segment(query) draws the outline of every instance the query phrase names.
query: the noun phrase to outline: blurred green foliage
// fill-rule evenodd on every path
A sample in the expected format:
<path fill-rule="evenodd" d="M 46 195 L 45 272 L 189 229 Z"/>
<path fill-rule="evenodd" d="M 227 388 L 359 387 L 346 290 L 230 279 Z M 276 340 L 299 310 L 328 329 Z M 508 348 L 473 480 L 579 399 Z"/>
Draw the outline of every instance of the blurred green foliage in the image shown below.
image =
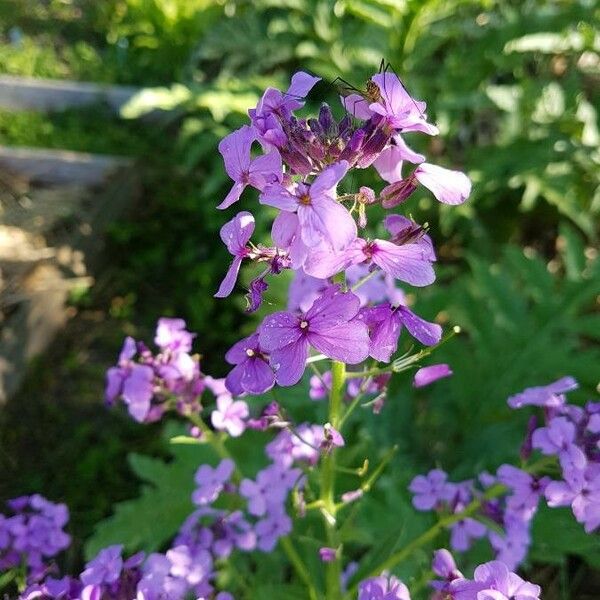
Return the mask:
<path fill-rule="evenodd" d="M 600 155 L 597 111 L 600 104 L 600 39 L 596 29 L 600 8 L 591 0 L 250 0 L 212 2 L 205 0 L 0 0 L 0 70 L 8 73 L 134 84 L 146 87 L 124 110 L 121 119 L 102 110 L 48 115 L 0 115 L 1 143 L 49 146 L 138 156 L 144 180 L 143 200 L 132 219 L 113 225 L 111 254 L 116 269 L 113 314 L 147 332 L 159 314 L 183 315 L 198 336 L 208 372 L 223 373 L 222 352 L 253 321 L 241 315 L 241 294 L 217 305 L 210 300 L 228 258 L 217 238 L 218 229 L 231 215 L 213 210 L 227 191 L 228 183 L 216 146 L 221 137 L 246 120 L 246 111 L 268 84 L 285 88 L 294 69 L 310 70 L 325 79 L 315 90 L 317 99 L 337 103 L 334 80 L 340 76 L 360 88 L 383 59 L 390 62 L 414 96 L 427 100 L 429 114 L 440 127 L 440 137 L 414 143 L 432 162 L 467 170 L 475 183 L 472 198 L 460 208 L 441 206 L 424 195 L 410 202 L 414 217 L 428 222 L 440 256 L 439 283 L 417 294 L 417 309 L 426 317 L 462 326 L 465 333 L 440 350 L 434 359 L 451 363 L 455 376 L 417 394 L 405 379 L 396 383 L 381 417 L 360 413 L 370 426 L 361 432 L 359 451 L 376 461 L 381 442 L 401 444 L 400 454 L 353 522 L 345 542 L 358 557 L 384 531 L 391 531 L 379 550 L 400 544 L 425 528 L 428 516 L 413 517 L 405 491 L 411 475 L 439 464 L 462 478 L 516 457 L 526 415 L 507 410 L 506 395 L 571 373 L 580 379 L 584 391 L 574 397 L 583 402 L 597 383 L 600 276 L 597 248 L 600 219 Z M 152 459 L 133 459 L 133 471 L 148 483 L 139 500 L 120 505 L 112 519 L 101 526 L 89 549 L 109 540 L 152 549 L 159 546 L 175 523 L 116 540 L 130 514 L 152 520 L 172 481 L 193 467 L 179 456 L 171 464 Z M 598 564 L 598 547 L 590 548 L 570 528 L 568 545 L 556 535 L 553 519 L 541 514 L 533 559 L 555 563 L 568 551 Z M 258 565 L 234 558 L 227 578 L 259 572 L 266 597 L 285 581 L 281 565 L 272 557 Z M 300 544 L 303 557 L 317 571 L 312 522 L 308 522 Z M 305 410 L 305 390 L 285 399 L 295 419 L 316 418 Z M 150 126 L 137 118 L 156 108 L 170 111 Z M 257 236 L 267 236 L 270 213 L 257 213 Z M 106 513 L 106 495 L 89 502 L 94 516 Z M 282 301 L 281 286 L 273 285 L 267 300 Z M 413 564 L 426 564 L 426 553 L 412 557 Z M 251 454 L 240 440 L 239 456 Z M 398 525 L 398 513 L 411 516 Z"/>

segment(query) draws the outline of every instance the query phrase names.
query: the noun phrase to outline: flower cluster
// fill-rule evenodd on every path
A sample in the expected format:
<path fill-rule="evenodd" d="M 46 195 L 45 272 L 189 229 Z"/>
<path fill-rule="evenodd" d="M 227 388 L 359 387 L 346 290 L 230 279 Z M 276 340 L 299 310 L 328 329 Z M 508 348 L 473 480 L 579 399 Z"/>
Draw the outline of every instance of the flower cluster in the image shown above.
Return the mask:
<path fill-rule="evenodd" d="M 585 526 L 585 531 L 589 533 L 600 527 L 600 404 L 589 402 L 584 408 L 566 403 L 565 393 L 578 387 L 574 378 L 566 377 L 546 386 L 530 388 L 507 399 L 511 409 L 530 405 L 544 408 L 545 426 L 536 428 L 535 419 L 531 423 L 521 453 L 523 460 L 529 459 L 533 450 L 538 450 L 544 455 L 557 458 L 562 475 L 562 480 L 553 480 L 549 477 L 535 474 L 508 464 L 501 465 L 494 476 L 487 473 L 480 474 L 478 481 L 470 480 L 458 483 L 449 482 L 446 472 L 436 469 L 413 479 L 409 488 L 413 495 L 413 504 L 416 509 L 428 511 L 434 509 L 442 513 L 458 515 L 451 525 L 450 544 L 454 550 L 467 551 L 474 540 L 487 535 L 497 558 L 511 568 L 515 568 L 525 559 L 531 540 L 530 529 L 540 501 L 544 497 L 550 507 L 571 506 L 576 519 Z M 503 533 L 488 527 L 483 523 L 491 520 L 500 526 Z M 473 501 L 477 503 L 476 510 L 460 518 Z M 486 492 L 495 487 L 499 492 L 487 497 Z"/>
<path fill-rule="evenodd" d="M 200 411 L 199 397 L 205 386 L 200 370 L 198 358 L 191 355 L 192 343 L 195 335 L 187 331 L 183 319 L 162 317 L 158 322 L 154 341 L 160 352 L 153 354 L 143 342 L 136 342 L 132 337 L 127 337 L 120 353 L 117 366 L 108 369 L 106 380 L 105 400 L 108 405 L 113 405 L 119 397 L 126 405 L 131 416 L 138 422 L 151 422 L 160 419 L 166 410 L 175 409 L 182 415 Z"/>
<path fill-rule="evenodd" d="M 514 599 L 523 600 L 540 600 L 541 590 L 539 586 L 525 581 L 512 571 L 502 561 L 493 561 L 480 565 L 475 569 L 473 580 L 468 579 L 457 569 L 456 564 L 451 554 L 445 548 L 435 552 L 432 564 L 432 571 L 441 579 L 430 582 L 435 592 L 432 600 L 510 600 Z"/>
<path fill-rule="evenodd" d="M 571 377 L 566 377 L 546 386 L 530 388 L 512 397 L 507 401 L 512 408 L 520 408 L 524 406 L 534 406 L 544 408 L 545 425 L 538 428 L 533 426 L 524 446 L 527 454 L 533 449 L 539 450 L 543 455 L 557 457 L 562 475 L 560 480 L 550 481 L 543 491 L 549 507 L 570 506 L 577 521 L 583 524 L 586 532 L 591 533 L 600 526 L 600 403 L 590 401 L 583 407 L 566 403 L 565 393 L 577 388 L 579 384 Z"/>
<path fill-rule="evenodd" d="M 389 209 L 405 201 L 420 184 L 432 191 L 437 200 L 449 204 L 464 203 L 470 192 L 470 182 L 464 174 L 426 163 L 424 156 L 410 149 L 402 136 L 413 131 L 435 136 L 437 129 L 426 120 L 425 104 L 412 98 L 395 74 L 383 72 L 371 77 L 363 94 L 351 94 L 341 100 L 347 114 L 337 123 L 330 107 L 324 103 L 316 118 L 299 118 L 295 114 L 319 79 L 299 71 L 285 93 L 270 87 L 249 114 L 251 123 L 228 135 L 219 146 L 227 172 L 235 183 L 219 208 L 224 209 L 238 201 L 247 185 L 259 190 L 259 203 L 279 210 L 271 228 L 272 246 L 253 245 L 254 217 L 247 211 L 240 212 L 221 228 L 221 237 L 234 259 L 216 295 L 223 298 L 232 292 L 243 259 L 265 264 L 265 270 L 251 283 L 247 299 L 250 310 L 257 309 L 268 286 L 266 277 L 291 268 L 296 274 L 291 287 L 288 310 L 268 315 L 255 333 L 234 345 L 225 357 L 233 367 L 225 383 L 233 395 L 262 393 L 275 385 L 289 386 L 299 382 L 311 350 L 349 365 L 360 364 L 368 358 L 388 363 L 396 350 L 402 327 L 425 346 L 440 342 L 441 328 L 418 317 L 408 308 L 395 280 L 417 287 L 430 285 L 435 279 L 433 267 L 436 257 L 431 240 L 423 227 L 403 215 L 391 214 L 385 218 L 386 239 L 360 237 L 358 231 L 367 225 L 367 208 L 377 204 Z M 337 188 L 352 168 L 364 169 L 372 165 L 387 185 L 378 193 L 364 186 L 355 192 L 338 195 Z M 341 276 L 351 288 L 333 284 Z M 404 173 L 406 164 L 419 165 L 410 173 Z M 253 158 L 253 145 L 260 146 L 262 153 Z"/>
<path fill-rule="evenodd" d="M 0 571 L 26 565 L 28 579 L 34 580 L 45 575 L 49 568 L 47 561 L 66 548 L 70 542 L 70 536 L 63 531 L 69 519 L 69 513 L 66 505 L 53 503 L 38 494 L 15 498 L 7 502 L 9 514 L 0 514 Z"/>

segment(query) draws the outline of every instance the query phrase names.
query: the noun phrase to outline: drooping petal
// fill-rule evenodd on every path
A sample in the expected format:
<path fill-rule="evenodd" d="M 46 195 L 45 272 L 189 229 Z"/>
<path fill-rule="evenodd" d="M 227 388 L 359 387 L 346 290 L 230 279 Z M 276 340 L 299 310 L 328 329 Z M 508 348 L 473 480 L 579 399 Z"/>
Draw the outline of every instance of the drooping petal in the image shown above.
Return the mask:
<path fill-rule="evenodd" d="M 250 165 L 250 151 L 252 143 L 256 138 L 254 129 L 248 125 L 244 125 L 221 140 L 218 147 L 220 152 L 223 157 L 225 165 L 225 169 L 229 176 L 236 182 L 241 182 L 242 176 L 248 169 Z"/>
<path fill-rule="evenodd" d="M 342 324 L 338 326 L 322 330 L 318 332 L 309 331 L 308 338 L 312 346 L 330 358 L 344 362 L 348 364 L 357 364 L 364 361 L 369 355 L 369 339 L 368 330 L 364 322 L 355 319 L 347 323 Z"/>
<path fill-rule="evenodd" d="M 220 236 L 223 242 L 227 247 L 229 252 L 234 256 L 238 256 L 243 253 L 248 242 L 254 231 L 255 225 L 255 221 L 253 215 L 246 211 L 242 211 L 222 227 L 220 231 Z"/>
<path fill-rule="evenodd" d="M 133 418 L 140 422 L 144 420 L 150 408 L 150 402 L 153 395 L 153 387 L 152 383 L 153 377 L 153 370 L 149 366 L 143 365 L 134 365 L 127 379 L 124 381 L 122 393 L 124 400 L 128 406 L 129 412 Z"/>
<path fill-rule="evenodd" d="M 251 185 L 261 191 L 268 185 L 281 181 L 283 174 L 282 161 L 281 156 L 277 150 L 273 150 L 267 154 L 262 155 L 253 160 L 250 165 L 248 180 Z"/>
<path fill-rule="evenodd" d="M 423 163 L 426 159 L 425 155 L 416 152 L 409 147 L 406 143 L 401 135 L 397 133 L 393 138 L 397 148 L 399 149 L 401 158 L 409 162 L 415 164 Z"/>
<path fill-rule="evenodd" d="M 300 381 L 304 372 L 309 349 L 309 344 L 306 337 L 300 337 L 295 341 L 272 352 L 270 358 L 271 366 L 274 370 L 277 383 L 282 386 L 289 386 L 294 385 Z"/>
<path fill-rule="evenodd" d="M 418 287 L 429 285 L 435 280 L 435 274 L 429 258 L 421 247 L 416 244 L 407 244 L 399 246 L 384 240 L 375 240 L 372 261 L 383 270 L 398 279 Z"/>
<path fill-rule="evenodd" d="M 360 302 L 357 296 L 351 292 L 342 292 L 339 286 L 331 286 L 326 290 L 315 301 L 304 317 L 310 324 L 310 331 L 315 332 L 319 332 L 334 327 L 338 326 L 351 320 L 357 315 L 360 308 Z"/>
<path fill-rule="evenodd" d="M 462 204 L 468 197 L 471 191 L 471 182 L 467 176 L 462 172 L 448 169 L 427 163 L 423 163 L 415 170 L 414 175 L 419 182 L 431 191 L 438 201 L 446 204 L 455 205 Z"/>
<path fill-rule="evenodd" d="M 397 308 L 401 316 L 402 321 L 412 336 L 425 345 L 430 346 L 440 343 L 442 335 L 442 329 L 440 325 L 426 321 L 417 315 L 405 306 L 401 306 Z"/>
<path fill-rule="evenodd" d="M 265 351 L 270 352 L 285 347 L 298 341 L 302 336 L 302 332 L 299 326 L 299 321 L 297 317 L 287 312 L 280 311 L 267 316 L 263 321 L 259 328 L 259 339 L 260 345 Z"/>
<path fill-rule="evenodd" d="M 232 261 L 226 274 L 219 287 L 218 291 L 213 296 L 217 298 L 224 298 L 229 296 L 233 290 L 238 276 L 242 261 L 242 257 L 235 256 Z"/>
<path fill-rule="evenodd" d="M 239 200 L 242 193 L 246 186 L 246 184 L 239 182 L 234 183 L 234 184 L 224 200 L 216 207 L 221 210 L 225 209 L 229 207 Z"/>

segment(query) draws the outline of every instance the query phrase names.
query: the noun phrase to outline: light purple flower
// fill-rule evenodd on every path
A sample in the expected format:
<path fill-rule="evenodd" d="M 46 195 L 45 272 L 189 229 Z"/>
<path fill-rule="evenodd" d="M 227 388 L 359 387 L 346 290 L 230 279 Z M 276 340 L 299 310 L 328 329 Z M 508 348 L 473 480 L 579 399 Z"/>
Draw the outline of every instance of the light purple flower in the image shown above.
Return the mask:
<path fill-rule="evenodd" d="M 321 547 L 319 550 L 319 556 L 322 562 L 332 562 L 336 560 L 336 556 L 337 552 L 335 548 L 325 547 Z"/>
<path fill-rule="evenodd" d="M 268 355 L 259 342 L 259 334 L 255 333 L 235 343 L 226 354 L 225 358 L 228 363 L 235 365 L 226 378 L 227 389 L 234 395 L 240 395 L 244 393 L 253 394 L 261 394 L 272 388 L 275 382 L 275 375 L 269 363 Z"/>
<path fill-rule="evenodd" d="M 179 318 L 173 318 L 161 317 L 158 321 L 154 342 L 163 351 L 168 350 L 172 352 L 190 352 L 192 348 L 192 343 L 196 335 L 186 330 L 186 324 L 184 320 Z"/>
<path fill-rule="evenodd" d="M 246 427 L 245 421 L 249 415 L 249 411 L 247 403 L 241 400 L 234 401 L 232 397 L 228 395 L 221 395 L 217 397 L 217 409 L 211 413 L 211 421 L 216 430 L 222 431 L 226 430 L 231 437 L 239 437 L 244 431 Z"/>
<path fill-rule="evenodd" d="M 574 424 L 565 417 L 556 417 L 551 419 L 547 427 L 540 428 L 533 432 L 532 439 L 532 446 L 547 455 L 557 455 L 562 460 L 578 469 L 583 469 L 586 464 L 586 458 L 584 452 L 576 444 L 576 429 Z"/>
<path fill-rule="evenodd" d="M 213 503 L 218 497 L 224 488 L 224 486 L 230 479 L 234 470 L 234 464 L 232 460 L 228 459 L 223 459 L 218 466 L 214 469 L 208 465 L 204 465 L 200 466 L 195 475 L 195 481 L 198 486 L 192 495 L 192 501 L 197 505 L 201 506 Z"/>
<path fill-rule="evenodd" d="M 81 580 L 84 585 L 100 585 L 106 583 L 110 584 L 118 580 L 123 567 L 122 553 L 123 545 L 114 545 L 106 548 L 102 549 L 94 559 L 87 563 L 85 569 L 80 576 Z"/>
<path fill-rule="evenodd" d="M 567 469 L 563 471 L 564 481 L 554 481 L 548 484 L 544 491 L 549 507 L 570 506 L 577 521 L 584 524 L 585 530 L 589 533 L 596 529 L 600 524 L 600 465 L 592 464 L 582 471 Z"/>
<path fill-rule="evenodd" d="M 328 167 L 320 173 L 310 185 L 299 183 L 292 187 L 291 191 L 282 185 L 277 183 L 267 186 L 260 196 L 260 202 L 280 209 L 284 211 L 297 214 L 302 242 L 310 248 L 320 245 L 324 240 L 336 250 L 341 250 L 345 248 L 356 238 L 357 232 L 356 223 L 346 208 L 336 201 L 336 191 L 337 185 L 347 172 L 349 166 L 346 160 Z"/>
<path fill-rule="evenodd" d="M 565 404 L 565 398 L 563 394 L 578 388 L 578 384 L 574 378 L 570 377 L 564 377 L 548 385 L 529 388 L 518 394 L 512 396 L 508 398 L 508 405 L 514 409 L 520 408 L 527 405 L 551 408 L 557 408 Z"/>
<path fill-rule="evenodd" d="M 442 378 L 451 376 L 453 372 L 448 364 L 443 363 L 441 364 L 432 365 L 418 369 L 413 378 L 413 386 L 416 388 L 424 387 Z"/>
<path fill-rule="evenodd" d="M 347 285 L 351 288 L 366 276 L 371 275 L 368 280 L 364 281 L 354 293 L 359 297 L 362 306 L 388 301 L 391 305 L 396 306 L 401 304 L 406 305 L 407 303 L 405 295 L 401 288 L 396 287 L 396 282 L 394 277 L 382 271 L 372 274 L 368 265 L 364 263 L 349 267 L 345 272 Z"/>
<path fill-rule="evenodd" d="M 358 600 L 411 600 L 409 591 L 404 583 L 394 576 L 381 576 L 362 581 L 359 585 Z"/>
<path fill-rule="evenodd" d="M 522 470 L 508 464 L 504 464 L 497 470 L 498 481 L 511 489 L 512 493 L 507 498 L 507 510 L 518 515 L 524 520 L 530 520 L 534 515 L 538 507 L 539 499 L 543 496 L 545 487 L 549 484 L 549 478 L 537 478 Z"/>
<path fill-rule="evenodd" d="M 281 157 L 275 149 L 252 160 L 250 152 L 252 144 L 256 139 L 256 132 L 252 127 L 245 125 L 224 138 L 219 145 L 219 151 L 223 157 L 226 171 L 234 181 L 234 185 L 224 200 L 216 207 L 223 210 L 238 201 L 245 187 L 249 185 L 261 190 L 268 184 L 280 181 L 283 173 Z"/>
<path fill-rule="evenodd" d="M 315 375 L 311 376 L 309 383 L 310 387 L 309 392 L 309 397 L 313 400 L 321 400 L 327 397 L 331 389 L 332 377 L 331 371 L 325 371 L 321 377 Z"/>
<path fill-rule="evenodd" d="M 154 391 L 154 383 L 153 385 L 154 374 L 153 369 L 148 366 L 133 363 L 123 381 L 121 393 L 123 400 L 127 405 L 129 413 L 136 421 L 143 422 L 148 415 Z"/>
<path fill-rule="evenodd" d="M 217 292 L 214 296 L 220 298 L 227 297 L 232 291 L 235 285 L 242 261 L 248 255 L 250 251 L 246 246 L 251 236 L 254 231 L 255 223 L 254 217 L 248 212 L 244 211 L 239 213 L 222 227 L 220 233 L 221 238 L 234 258 Z"/>
<path fill-rule="evenodd" d="M 539 586 L 526 582 L 514 573 L 510 572 L 506 565 L 499 561 L 492 561 L 476 567 L 474 575 L 474 581 L 463 579 L 457 579 L 450 583 L 449 589 L 452 600 L 540 600 L 541 591 Z"/>
<path fill-rule="evenodd" d="M 274 512 L 270 513 L 264 518 L 257 522 L 255 529 L 257 537 L 257 548 L 265 552 L 272 552 L 278 540 L 292 531 L 292 522 L 288 515 L 283 510 L 280 512 Z"/>
<path fill-rule="evenodd" d="M 255 516 L 262 516 L 269 510 L 274 508 L 279 509 L 284 503 L 289 491 L 299 479 L 301 472 L 297 469 L 289 469 L 287 466 L 280 463 L 275 463 L 257 473 L 256 481 L 248 479 L 243 479 L 240 485 L 240 495 L 248 500 L 248 509 L 249 513 Z"/>
<path fill-rule="evenodd" d="M 496 559 L 502 562 L 511 570 L 516 569 L 525 559 L 531 543 L 530 526 L 530 521 L 515 518 L 509 515 L 509 518 L 505 518 L 503 525 L 505 533 L 501 534 L 495 531 L 490 531 L 489 536 L 490 542 L 496 553 Z"/>
<path fill-rule="evenodd" d="M 389 362 L 393 353 L 396 351 L 403 324 L 412 336 L 425 345 L 431 346 L 439 343 L 442 333 L 442 328 L 434 323 L 430 323 L 419 317 L 405 306 L 400 305 L 395 308 L 387 303 L 371 308 L 361 309 L 361 317 L 369 328 L 370 342 L 370 356 L 381 362 Z"/>
<path fill-rule="evenodd" d="M 338 286 L 332 286 L 319 297 L 305 314 L 298 316 L 288 312 L 276 312 L 266 317 L 260 327 L 259 340 L 262 347 L 270 353 L 271 364 L 275 370 L 277 383 L 284 386 L 296 384 L 302 377 L 310 345 L 330 358 L 350 364 L 358 364 L 367 358 L 369 350 L 369 341 L 367 328 L 363 322 L 356 318 L 359 310 L 359 299 L 350 292 L 341 292 Z"/>
<path fill-rule="evenodd" d="M 480 522 L 474 519 L 467 517 L 457 522 L 451 527 L 450 544 L 454 550 L 465 551 L 469 549 L 472 543 L 472 540 L 481 538 L 486 534 L 487 528 Z"/>
<path fill-rule="evenodd" d="M 281 431 L 266 447 L 266 454 L 274 461 L 288 468 L 296 461 L 308 463 L 310 465 L 316 464 L 319 458 L 319 449 L 324 437 L 323 427 L 319 425 L 312 425 L 304 423 L 296 427 L 296 435 L 294 435 L 288 430 Z"/>
<path fill-rule="evenodd" d="M 430 583 L 436 589 L 441 589 L 447 585 L 450 581 L 464 577 L 458 569 L 451 553 L 445 549 L 439 549 L 434 552 L 432 563 L 432 570 L 437 576 L 442 578 L 444 581 L 442 582 L 436 581 Z"/>
<path fill-rule="evenodd" d="M 427 511 L 432 509 L 441 503 L 450 501 L 454 498 L 456 491 L 456 485 L 447 481 L 447 473 L 439 469 L 433 469 L 426 476 L 420 475 L 416 476 L 410 483 L 409 489 L 414 495 L 412 502 L 413 506 L 418 510 L 423 511 Z"/>

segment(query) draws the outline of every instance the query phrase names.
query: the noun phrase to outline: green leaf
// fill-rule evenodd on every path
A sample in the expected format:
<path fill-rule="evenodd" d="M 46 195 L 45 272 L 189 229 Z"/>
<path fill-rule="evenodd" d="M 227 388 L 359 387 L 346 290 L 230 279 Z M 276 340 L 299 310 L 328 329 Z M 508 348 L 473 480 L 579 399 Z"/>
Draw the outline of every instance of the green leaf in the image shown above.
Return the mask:
<path fill-rule="evenodd" d="M 530 553 L 530 558 L 535 561 L 556 564 L 563 564 L 566 555 L 575 555 L 580 557 L 594 568 L 600 568 L 600 538 L 596 535 L 584 533 L 583 525 L 576 522 L 570 508 L 549 508 L 544 505 L 534 519 L 532 533 L 533 543 Z"/>
<path fill-rule="evenodd" d="M 194 508 L 190 498 L 194 487 L 193 476 L 199 465 L 206 462 L 216 465 L 217 457 L 209 446 L 178 444 L 168 447 L 173 459 L 167 462 L 161 459 L 135 454 L 129 454 L 129 461 L 132 471 L 145 483 L 138 498 L 121 502 L 115 506 L 114 514 L 98 524 L 93 535 L 85 545 L 85 556 L 89 560 L 102 548 L 108 545 L 119 543 L 124 545 L 127 552 L 142 550 L 149 552 L 158 550 L 177 532 L 182 523 Z"/>

